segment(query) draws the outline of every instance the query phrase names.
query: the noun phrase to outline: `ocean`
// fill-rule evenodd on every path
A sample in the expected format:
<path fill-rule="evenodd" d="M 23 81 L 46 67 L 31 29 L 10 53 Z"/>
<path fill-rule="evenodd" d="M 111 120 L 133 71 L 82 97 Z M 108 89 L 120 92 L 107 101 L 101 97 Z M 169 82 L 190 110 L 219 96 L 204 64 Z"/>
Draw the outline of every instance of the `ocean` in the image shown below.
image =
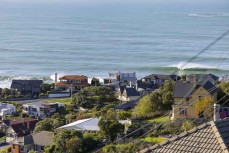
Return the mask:
<path fill-rule="evenodd" d="M 91 77 L 106 77 L 108 72 L 121 71 L 136 72 L 138 78 L 154 73 L 171 74 L 212 73 L 221 76 L 225 74 L 229 74 L 229 34 L 209 49 L 189 63 L 185 64 L 187 61 L 229 29 L 229 9 L 211 12 L 205 11 L 200 12 L 193 10 L 167 11 L 144 6 L 129 6 L 117 7 L 123 5 L 111 6 L 107 7 L 98 5 L 81 5 L 73 3 L 56 4 L 48 3 L 10 3 L 6 1 L 0 2 L 0 88 L 9 87 L 12 79 L 44 79 L 45 82 L 52 82 L 54 78 L 54 73 L 61 75 L 73 74 L 84 75 Z"/>

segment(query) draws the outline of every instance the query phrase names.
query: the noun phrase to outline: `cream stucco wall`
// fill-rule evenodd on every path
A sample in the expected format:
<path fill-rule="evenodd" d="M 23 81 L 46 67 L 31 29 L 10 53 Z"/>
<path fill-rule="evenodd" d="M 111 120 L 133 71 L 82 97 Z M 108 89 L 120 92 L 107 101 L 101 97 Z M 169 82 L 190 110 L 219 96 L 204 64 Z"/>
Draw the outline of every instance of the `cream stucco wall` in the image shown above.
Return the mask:
<path fill-rule="evenodd" d="M 194 91 L 189 99 L 186 100 L 186 98 L 174 98 L 174 103 L 172 113 L 171 120 L 187 118 L 188 119 L 193 119 L 198 118 L 198 114 L 195 109 L 195 105 L 198 100 L 199 100 L 199 96 L 201 96 L 201 98 L 213 98 L 215 103 L 217 100 L 217 92 L 216 92 L 212 95 L 205 89 L 202 87 L 201 87 Z M 180 110 L 182 107 L 182 109 L 186 108 L 186 115 L 182 114 L 180 114 Z"/>

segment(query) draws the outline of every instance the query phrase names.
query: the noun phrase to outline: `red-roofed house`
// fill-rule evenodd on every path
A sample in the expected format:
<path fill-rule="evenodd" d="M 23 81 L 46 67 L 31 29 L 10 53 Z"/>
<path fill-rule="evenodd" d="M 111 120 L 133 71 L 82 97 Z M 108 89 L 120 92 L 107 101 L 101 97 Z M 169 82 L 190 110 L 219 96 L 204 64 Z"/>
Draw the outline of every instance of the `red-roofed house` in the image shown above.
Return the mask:
<path fill-rule="evenodd" d="M 89 86 L 88 81 L 88 77 L 83 75 L 68 75 L 64 76 L 58 79 L 61 80 L 57 83 L 56 84 L 56 88 L 60 90 L 64 90 L 71 89 L 71 85 L 72 87 L 72 89 L 75 90 L 79 90 L 81 89 Z"/>
<path fill-rule="evenodd" d="M 10 142 L 18 138 L 19 137 L 26 136 L 32 133 L 32 132 L 35 128 L 35 126 L 38 121 L 37 119 L 29 118 L 25 118 L 20 120 L 14 121 L 13 121 L 9 127 L 6 132 L 6 142 Z"/>

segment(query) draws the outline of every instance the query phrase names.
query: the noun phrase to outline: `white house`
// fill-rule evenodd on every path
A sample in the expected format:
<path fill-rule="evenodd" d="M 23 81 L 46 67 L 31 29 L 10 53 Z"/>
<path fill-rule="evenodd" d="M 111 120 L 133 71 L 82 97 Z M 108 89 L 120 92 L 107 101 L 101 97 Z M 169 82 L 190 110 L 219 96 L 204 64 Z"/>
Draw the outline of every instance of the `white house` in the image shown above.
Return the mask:
<path fill-rule="evenodd" d="M 12 114 L 16 113 L 16 106 L 12 105 L 14 104 L 1 103 L 0 101 L 0 116 L 3 116 L 8 114 Z"/>
<path fill-rule="evenodd" d="M 23 113 L 25 113 L 29 115 L 35 115 L 33 116 L 38 117 L 42 119 L 43 119 L 50 116 L 57 111 L 58 107 L 64 106 L 64 104 L 60 103 L 49 103 L 40 101 L 40 102 L 29 103 L 21 105 L 23 106 Z"/>
<path fill-rule="evenodd" d="M 109 73 L 109 76 L 108 77 L 104 79 L 104 85 L 112 84 L 114 85 L 118 85 L 120 83 L 121 86 L 136 86 L 137 82 L 136 73 L 134 72 L 122 72 L 118 71 L 120 72 Z"/>

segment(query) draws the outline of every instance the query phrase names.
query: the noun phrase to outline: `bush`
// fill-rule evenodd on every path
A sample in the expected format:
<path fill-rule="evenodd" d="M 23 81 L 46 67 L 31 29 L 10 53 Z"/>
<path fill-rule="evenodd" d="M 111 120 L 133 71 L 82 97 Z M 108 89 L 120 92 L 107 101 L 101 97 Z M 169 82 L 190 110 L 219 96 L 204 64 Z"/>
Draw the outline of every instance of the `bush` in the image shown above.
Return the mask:
<path fill-rule="evenodd" d="M 144 120 L 149 119 L 153 119 L 161 116 L 166 112 L 160 111 L 155 111 L 157 112 L 152 112 L 147 114 L 139 115 L 134 115 L 133 114 L 132 119 Z"/>
<path fill-rule="evenodd" d="M 21 117 L 24 118 L 28 117 L 29 115 L 25 113 L 21 113 Z"/>

